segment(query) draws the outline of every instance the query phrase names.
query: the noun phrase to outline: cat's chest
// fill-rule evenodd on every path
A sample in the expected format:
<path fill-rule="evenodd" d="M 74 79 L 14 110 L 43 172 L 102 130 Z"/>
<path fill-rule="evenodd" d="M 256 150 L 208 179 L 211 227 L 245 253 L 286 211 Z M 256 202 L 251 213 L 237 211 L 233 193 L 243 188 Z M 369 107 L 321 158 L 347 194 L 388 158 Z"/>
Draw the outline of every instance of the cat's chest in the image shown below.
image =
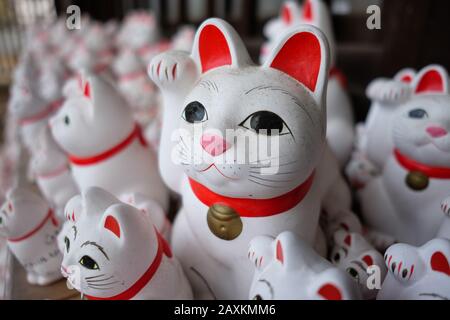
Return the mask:
<path fill-rule="evenodd" d="M 435 214 L 440 216 L 439 205 L 442 200 L 447 196 L 450 189 L 450 179 L 431 176 L 422 173 L 418 171 L 407 169 L 399 163 L 395 156 L 391 155 L 385 166 L 383 173 L 383 184 L 392 201 L 396 206 L 397 210 L 415 212 L 425 210 L 431 214 L 430 210 L 436 211 Z"/>

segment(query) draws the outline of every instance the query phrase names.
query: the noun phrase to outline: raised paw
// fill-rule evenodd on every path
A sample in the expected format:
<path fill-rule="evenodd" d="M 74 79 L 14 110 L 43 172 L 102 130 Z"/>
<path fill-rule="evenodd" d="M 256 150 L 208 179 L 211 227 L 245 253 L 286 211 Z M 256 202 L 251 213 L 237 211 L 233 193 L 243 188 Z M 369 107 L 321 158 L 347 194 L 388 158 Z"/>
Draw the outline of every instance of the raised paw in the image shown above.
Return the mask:
<path fill-rule="evenodd" d="M 441 204 L 441 208 L 442 210 L 445 215 L 450 217 L 450 197 L 449 197 L 444 200 L 443 200 Z"/>
<path fill-rule="evenodd" d="M 150 78 L 162 91 L 167 90 L 181 90 L 194 84 L 198 74 L 196 65 L 189 55 L 187 53 L 180 51 L 168 51 L 153 58 L 148 67 L 147 71 Z"/>
<path fill-rule="evenodd" d="M 380 102 L 388 104 L 396 104 L 400 103 L 404 101 L 410 97 L 412 93 L 412 89 L 409 84 L 394 80 L 386 79 L 376 79 L 370 83 L 367 89 L 366 93 L 369 99 Z"/>
<path fill-rule="evenodd" d="M 274 238 L 267 236 L 260 236 L 253 239 L 250 244 L 247 256 L 251 263 L 253 263 L 257 270 L 262 270 L 266 264 L 270 262 L 273 258 L 273 254 L 272 245 Z"/>
<path fill-rule="evenodd" d="M 353 154 L 352 158 L 346 168 L 346 174 L 349 179 L 352 186 L 358 189 L 364 188 L 371 180 L 379 174 L 376 168 L 364 155 L 358 154 Z"/>

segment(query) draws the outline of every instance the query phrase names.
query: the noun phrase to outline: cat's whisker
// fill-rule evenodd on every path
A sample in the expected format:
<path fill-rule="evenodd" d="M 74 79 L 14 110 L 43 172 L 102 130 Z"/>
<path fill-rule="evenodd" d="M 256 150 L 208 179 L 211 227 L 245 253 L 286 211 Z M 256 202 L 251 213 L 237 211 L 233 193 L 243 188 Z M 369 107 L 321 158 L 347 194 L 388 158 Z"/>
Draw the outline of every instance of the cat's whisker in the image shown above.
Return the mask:
<path fill-rule="evenodd" d="M 87 281 L 88 283 L 103 282 L 111 279 L 115 277 L 113 276 L 109 276 L 111 277 L 108 277 L 104 279 L 88 280 Z"/>
<path fill-rule="evenodd" d="M 278 183 L 284 183 L 293 181 L 293 179 L 287 180 L 278 180 L 266 179 L 253 175 L 248 175 L 251 177 L 255 179 L 256 179 L 267 182 Z"/>
<path fill-rule="evenodd" d="M 259 185 L 270 188 L 274 188 L 274 189 L 278 188 L 282 188 L 282 186 L 269 185 L 267 184 L 261 183 L 252 179 L 249 178 L 248 180 L 251 182 L 256 184 Z"/>
<path fill-rule="evenodd" d="M 103 276 L 107 276 L 107 274 L 101 274 L 101 275 L 86 277 L 85 278 L 86 280 L 91 279 L 95 279 Z"/>

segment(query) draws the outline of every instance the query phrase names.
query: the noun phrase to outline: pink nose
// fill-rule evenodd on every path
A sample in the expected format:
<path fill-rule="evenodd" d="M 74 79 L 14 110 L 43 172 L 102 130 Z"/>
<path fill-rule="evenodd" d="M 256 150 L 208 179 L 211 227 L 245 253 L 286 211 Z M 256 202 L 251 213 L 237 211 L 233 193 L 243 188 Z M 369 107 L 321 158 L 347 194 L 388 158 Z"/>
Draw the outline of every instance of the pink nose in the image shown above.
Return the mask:
<path fill-rule="evenodd" d="M 437 138 L 444 136 L 448 134 L 447 130 L 441 127 L 431 126 L 433 127 L 429 127 L 426 129 L 427 133 L 431 135 L 432 137 Z"/>
<path fill-rule="evenodd" d="M 231 146 L 228 142 L 218 135 L 204 134 L 201 138 L 201 144 L 203 149 L 211 155 L 213 156 L 217 156 L 222 154 L 230 148 Z"/>

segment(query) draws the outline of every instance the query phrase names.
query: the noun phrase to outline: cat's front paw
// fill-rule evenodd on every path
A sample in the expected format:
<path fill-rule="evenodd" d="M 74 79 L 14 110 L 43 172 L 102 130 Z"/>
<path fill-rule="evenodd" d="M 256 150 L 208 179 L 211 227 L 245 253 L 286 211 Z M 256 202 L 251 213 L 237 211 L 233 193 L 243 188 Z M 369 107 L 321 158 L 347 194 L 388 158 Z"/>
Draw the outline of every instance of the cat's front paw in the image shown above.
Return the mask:
<path fill-rule="evenodd" d="M 450 197 L 449 197 L 444 200 L 443 200 L 441 204 L 441 208 L 444 214 L 448 217 L 450 217 Z"/>
<path fill-rule="evenodd" d="M 411 96 L 412 92 L 412 88 L 409 84 L 394 80 L 386 79 L 374 79 L 369 85 L 366 92 L 367 97 L 372 100 L 387 104 L 394 104 L 396 105 L 406 100 Z"/>
<path fill-rule="evenodd" d="M 360 153 L 355 153 L 357 154 L 353 154 L 352 158 L 346 168 L 346 174 L 349 179 L 352 186 L 357 189 L 361 189 L 365 187 L 372 179 L 376 177 L 379 173 L 377 169 L 367 157 Z"/>
<path fill-rule="evenodd" d="M 260 236 L 251 240 L 249 248 L 247 257 L 257 270 L 261 270 L 264 269 L 264 266 L 273 259 L 272 249 L 272 245 L 274 238 L 267 236 Z"/>
<path fill-rule="evenodd" d="M 162 91 L 171 90 L 183 90 L 187 87 L 193 86 L 198 75 L 196 64 L 186 52 L 178 51 L 169 51 L 164 53 L 160 54 L 153 58 L 148 67 L 147 71 L 150 78 Z"/>

